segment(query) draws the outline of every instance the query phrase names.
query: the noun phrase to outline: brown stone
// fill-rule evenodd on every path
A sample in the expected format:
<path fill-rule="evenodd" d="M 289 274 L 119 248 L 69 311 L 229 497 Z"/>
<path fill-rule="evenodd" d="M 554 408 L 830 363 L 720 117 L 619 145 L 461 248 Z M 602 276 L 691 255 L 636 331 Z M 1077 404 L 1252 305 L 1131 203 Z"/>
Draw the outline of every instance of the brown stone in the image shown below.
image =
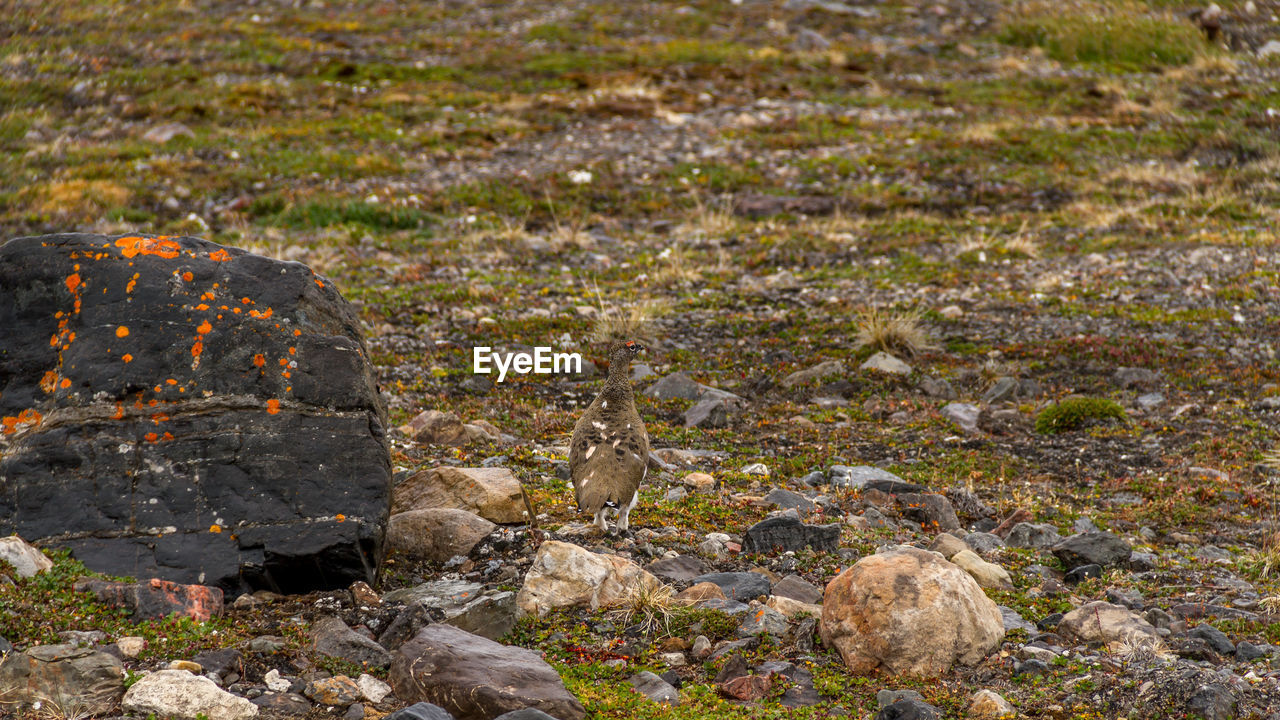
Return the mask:
<path fill-rule="evenodd" d="M 725 600 L 726 597 L 722 589 L 716 584 L 709 582 L 702 582 L 691 586 L 676 595 L 676 600 L 683 602 L 690 605 L 695 605 L 708 600 Z"/>
<path fill-rule="evenodd" d="M 447 508 L 427 508 L 393 514 L 388 521 L 386 541 L 388 550 L 436 562 L 444 562 L 457 555 L 467 556 L 477 544 L 497 527 L 494 523 L 466 510 Z"/>
<path fill-rule="evenodd" d="M 464 425 L 455 413 L 433 410 L 428 410 L 415 417 L 404 429 L 417 442 L 458 446 L 466 444 L 469 439 L 468 433 Z"/>
<path fill-rule="evenodd" d="M 755 702 L 767 696 L 772 686 L 772 675 L 745 675 L 728 680 L 719 686 L 720 691 L 729 697 L 748 702 Z"/>
<path fill-rule="evenodd" d="M 527 511 L 519 481 L 509 468 L 462 468 L 443 466 L 419 471 L 407 478 L 395 489 L 392 505 L 393 514 L 419 509 L 446 508 L 466 510 L 497 524 L 525 522 Z"/>
<path fill-rule="evenodd" d="M 395 652 L 390 674 L 390 681 L 397 699 L 408 704 L 427 702 L 440 706 L 459 720 L 488 720 L 504 713 L 529 707 L 536 708 L 560 720 L 582 720 L 586 714 L 584 707 L 565 687 L 559 675 L 533 650 L 501 644 L 444 624 L 433 624 L 425 627 Z"/>
<path fill-rule="evenodd" d="M 967 573 L 934 553 L 908 546 L 863 558 L 826 586 L 820 630 L 823 643 L 836 648 L 852 672 L 863 674 L 881 668 L 895 674 L 935 676 L 945 672 L 955 663 L 974 665 L 998 647 L 1005 631 L 999 609 Z"/>

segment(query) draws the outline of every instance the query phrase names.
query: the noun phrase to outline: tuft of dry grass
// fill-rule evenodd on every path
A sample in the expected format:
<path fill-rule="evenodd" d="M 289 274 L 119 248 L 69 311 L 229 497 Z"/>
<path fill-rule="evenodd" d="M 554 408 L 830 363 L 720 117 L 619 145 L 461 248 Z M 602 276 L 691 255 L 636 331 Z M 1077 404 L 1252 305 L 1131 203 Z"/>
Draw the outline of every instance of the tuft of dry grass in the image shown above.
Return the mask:
<path fill-rule="evenodd" d="M 1167 649 L 1159 638 L 1137 632 L 1128 632 L 1123 639 L 1114 643 L 1111 649 L 1123 665 L 1143 667 L 1149 665 L 1167 654 Z"/>
<path fill-rule="evenodd" d="M 1029 258 L 1039 257 L 1040 247 L 1033 235 L 1028 232 L 1025 221 L 1017 232 L 1010 236 L 1002 238 L 986 233 L 976 233 L 967 235 L 959 240 L 956 245 L 956 255 L 959 256 L 967 253 L 980 251 L 994 255 L 1001 253 Z"/>
<path fill-rule="evenodd" d="M 717 238 L 726 236 L 738 228 L 739 222 L 732 212 L 730 202 L 708 202 L 696 193 L 691 193 L 694 203 L 690 217 L 680 224 L 676 234 L 690 236 L 700 239 Z"/>
<path fill-rule="evenodd" d="M 855 243 L 864 232 L 868 223 L 866 217 L 861 215 L 850 215 L 838 204 L 834 211 L 828 216 L 809 219 L 806 223 L 818 237 L 822 237 L 841 244 Z"/>
<path fill-rule="evenodd" d="M 1280 499 L 1280 488 L 1272 479 L 1268 483 L 1271 495 L 1269 527 L 1268 534 L 1264 537 L 1259 549 L 1251 553 L 1243 560 L 1242 565 L 1259 578 L 1270 579 L 1280 574 Z M 1273 469 L 1280 470 L 1280 446 L 1264 454 L 1261 463 Z M 1280 597 L 1274 596 L 1266 599 L 1274 601 L 1272 611 L 1280 611 Z"/>
<path fill-rule="evenodd" d="M 1016 254 L 1031 258 L 1037 258 L 1040 254 L 1040 246 L 1033 236 L 1025 231 L 1025 225 L 1013 236 L 1004 240 L 1003 245 L 1006 251 L 1012 254 Z"/>
<path fill-rule="evenodd" d="M 1185 163 L 1161 162 L 1128 163 L 1107 173 L 1105 179 L 1108 184 L 1135 187 L 1167 194 L 1185 194 L 1203 186 L 1205 182 L 1203 175 L 1197 168 Z"/>
<path fill-rule="evenodd" d="M 1170 69 L 1165 73 L 1165 77 L 1175 82 L 1180 82 L 1200 81 L 1207 77 L 1218 76 L 1224 76 L 1235 77 L 1239 71 L 1239 64 L 1228 55 L 1205 54 L 1197 56 L 1193 62 L 1187 65 Z"/>
<path fill-rule="evenodd" d="M 1003 121 L 974 123 L 967 125 L 961 129 L 957 136 L 959 140 L 967 144 L 978 145 L 990 145 L 1000 141 L 1000 134 L 1018 127 L 1018 123 L 1008 120 Z"/>
<path fill-rule="evenodd" d="M 617 341 L 636 340 L 646 344 L 654 344 L 659 336 L 656 320 L 667 312 L 669 305 L 665 300 L 646 298 L 623 305 L 605 301 L 597 286 L 593 291 L 596 297 L 597 311 L 593 317 L 591 330 L 588 338 L 590 342 L 608 344 Z"/>
<path fill-rule="evenodd" d="M 652 635 L 658 633 L 669 635 L 671 631 L 671 621 L 686 607 L 675 598 L 674 590 L 670 586 L 659 583 L 640 582 L 628 590 L 614 609 L 609 612 L 610 619 L 626 627 L 638 625 L 642 635 Z"/>
<path fill-rule="evenodd" d="M 902 354 L 913 356 L 919 352 L 936 347 L 921 322 L 923 313 L 919 308 L 898 312 L 884 312 L 874 306 L 860 311 L 856 322 L 857 328 L 856 343 L 859 348 L 870 347 L 894 354 Z"/>
<path fill-rule="evenodd" d="M 657 285 L 664 287 L 675 285 L 688 285 L 702 280 L 702 273 L 697 266 L 691 251 L 677 244 L 673 244 L 657 255 L 657 268 L 650 276 Z"/>

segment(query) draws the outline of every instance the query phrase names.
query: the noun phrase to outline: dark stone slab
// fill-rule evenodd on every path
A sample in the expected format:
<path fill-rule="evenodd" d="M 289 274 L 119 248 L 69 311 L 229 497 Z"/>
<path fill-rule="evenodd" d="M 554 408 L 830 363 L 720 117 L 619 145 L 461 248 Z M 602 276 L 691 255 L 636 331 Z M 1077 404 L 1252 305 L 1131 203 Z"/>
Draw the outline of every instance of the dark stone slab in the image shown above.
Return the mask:
<path fill-rule="evenodd" d="M 835 551 L 839 546 L 840 524 L 816 525 L 807 525 L 796 517 L 789 515 L 780 515 L 760 521 L 747 529 L 744 540 L 744 549 L 748 552 L 796 551 L 808 548 L 825 552 Z"/>
<path fill-rule="evenodd" d="M 1091 531 L 1072 535 L 1053 545 L 1051 549 L 1067 568 L 1071 568 L 1091 564 L 1096 564 L 1104 567 L 1113 566 L 1127 561 L 1132 552 L 1131 546 L 1121 538 L 1109 532 Z"/>
<path fill-rule="evenodd" d="M 823 596 L 823 590 L 796 575 L 788 575 L 773 585 L 772 594 L 776 596 L 780 596 L 811 604 L 818 604 L 822 602 Z"/>
<path fill-rule="evenodd" d="M 646 565 L 645 570 L 667 582 L 688 582 L 707 572 L 706 564 L 698 557 L 691 555 L 682 555 L 675 557 L 658 559 Z"/>

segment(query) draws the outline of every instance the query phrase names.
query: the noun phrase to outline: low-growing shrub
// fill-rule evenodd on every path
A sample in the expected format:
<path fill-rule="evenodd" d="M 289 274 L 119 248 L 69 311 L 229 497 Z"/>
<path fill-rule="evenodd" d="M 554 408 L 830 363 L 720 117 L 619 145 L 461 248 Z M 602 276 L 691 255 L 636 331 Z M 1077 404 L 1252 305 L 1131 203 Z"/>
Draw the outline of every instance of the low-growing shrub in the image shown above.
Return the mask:
<path fill-rule="evenodd" d="M 1042 433 L 1053 433 L 1080 428 L 1091 422 L 1112 419 L 1124 420 L 1126 416 L 1120 405 L 1106 398 L 1078 397 L 1069 398 L 1048 407 L 1041 411 L 1034 422 L 1036 431 Z"/>

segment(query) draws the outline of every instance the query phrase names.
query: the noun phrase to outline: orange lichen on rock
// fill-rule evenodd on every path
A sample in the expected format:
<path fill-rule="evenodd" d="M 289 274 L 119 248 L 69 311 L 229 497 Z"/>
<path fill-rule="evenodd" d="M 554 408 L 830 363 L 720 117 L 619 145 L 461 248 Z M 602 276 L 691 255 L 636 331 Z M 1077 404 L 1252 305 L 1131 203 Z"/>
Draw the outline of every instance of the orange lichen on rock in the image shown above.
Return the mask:
<path fill-rule="evenodd" d="M 217 262 L 222 262 L 232 260 L 231 255 L 224 249 L 220 249 L 209 253 L 209 258 Z"/>
<path fill-rule="evenodd" d="M 180 253 L 181 247 L 177 242 L 170 240 L 165 236 L 154 238 L 144 238 L 135 236 L 121 237 L 115 241 L 116 246 L 121 248 L 124 258 L 132 258 L 140 254 L 157 256 L 167 259 L 176 258 Z"/>
<path fill-rule="evenodd" d="M 59 386 L 64 389 L 69 388 L 72 384 L 69 378 L 63 378 L 60 383 Z"/>
<path fill-rule="evenodd" d="M 261 319 L 266 319 L 271 317 L 273 313 L 273 309 L 269 308 L 264 311 L 259 311 L 255 309 L 249 311 L 250 316 Z"/>
<path fill-rule="evenodd" d="M 122 338 L 128 336 L 130 331 L 128 327 L 122 325 L 117 327 L 115 333 L 117 337 Z"/>
<path fill-rule="evenodd" d="M 157 442 L 159 438 L 159 434 L 154 432 L 150 432 L 143 437 L 149 442 L 153 443 Z"/>
<path fill-rule="evenodd" d="M 124 413 L 123 404 L 117 401 L 116 406 L 116 411 L 112 417 L 112 419 L 120 420 L 124 417 Z"/>
<path fill-rule="evenodd" d="M 272 398 L 267 401 L 267 412 L 270 414 L 277 414 L 279 411 L 279 407 L 280 403 L 279 399 Z"/>
<path fill-rule="evenodd" d="M 204 320 L 196 329 L 198 334 L 191 350 L 193 358 L 192 370 L 196 369 L 199 365 L 200 357 L 203 351 L 203 337 L 212 330 L 212 326 L 208 320 Z"/>
<path fill-rule="evenodd" d="M 82 280 L 78 272 L 76 272 L 68 276 L 65 280 L 65 284 L 69 292 L 76 294 L 78 289 L 81 284 Z"/>
<path fill-rule="evenodd" d="M 128 282 L 126 286 L 126 293 L 132 293 L 136 285 L 137 281 L 141 274 L 136 272 Z"/>
<path fill-rule="evenodd" d="M 265 358 L 263 354 L 259 353 L 254 355 L 253 362 L 255 366 L 260 368 L 265 365 Z"/>
<path fill-rule="evenodd" d="M 193 273 L 189 271 L 184 271 L 181 276 L 184 281 L 189 282 L 193 281 L 194 277 Z"/>
<path fill-rule="evenodd" d="M 33 409 L 25 409 L 16 416 L 6 416 L 0 419 L 0 423 L 3 427 L 3 433 L 7 435 L 13 434 L 23 427 L 28 427 L 38 425 L 42 419 L 42 415 L 37 411 Z"/>
<path fill-rule="evenodd" d="M 57 371 L 49 370 L 43 376 L 39 384 L 42 390 L 46 393 L 52 393 L 56 390 L 59 377 Z"/>
<path fill-rule="evenodd" d="M 121 358 L 123 362 L 128 363 L 132 361 L 133 357 L 131 354 L 126 353 Z"/>

